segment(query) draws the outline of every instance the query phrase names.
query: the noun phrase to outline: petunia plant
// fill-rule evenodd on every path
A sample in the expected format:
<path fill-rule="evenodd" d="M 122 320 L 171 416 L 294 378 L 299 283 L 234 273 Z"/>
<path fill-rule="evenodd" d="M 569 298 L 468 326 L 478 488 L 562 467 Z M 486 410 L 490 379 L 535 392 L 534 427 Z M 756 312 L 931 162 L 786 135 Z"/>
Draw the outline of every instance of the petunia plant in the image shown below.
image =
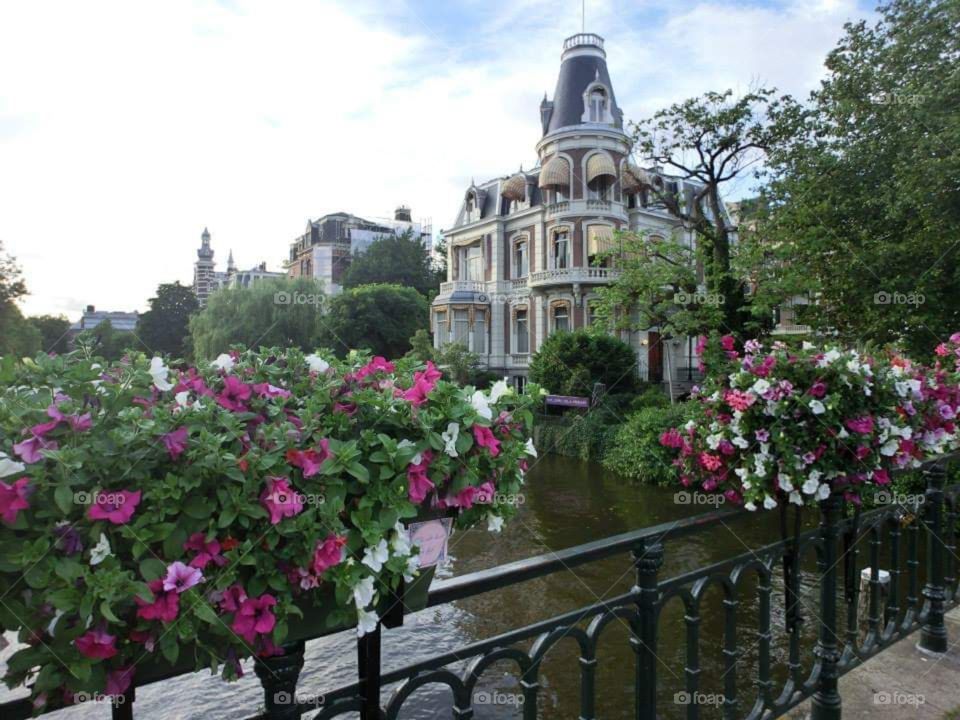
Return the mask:
<path fill-rule="evenodd" d="M 769 349 L 757 341 L 748 341 L 741 353 L 733 336 L 723 336 L 717 345 L 711 375 L 699 395 L 698 416 L 684 427 L 669 430 L 660 437 L 661 444 L 677 451 L 674 465 L 681 485 L 694 491 L 723 494 L 728 502 L 751 509 L 772 509 L 781 504 L 811 505 L 839 493 L 856 505 L 866 490 L 890 484 L 893 469 L 915 467 L 925 459 L 957 447 L 958 436 L 954 418 L 960 406 L 958 389 L 945 372 L 918 367 L 903 357 L 887 354 L 869 358 L 854 350 L 831 347 L 820 349 L 806 342 L 797 350 L 776 341 Z"/>
<path fill-rule="evenodd" d="M 131 356 L 110 366 L 82 352 L 23 361 L 0 398 L 0 626 L 27 645 L 8 659 L 7 685 L 30 685 L 36 706 L 69 704 L 79 692 L 117 695 L 127 691 L 137 672 L 156 665 L 219 670 L 226 679 L 238 677 L 242 657 L 274 654 L 320 616 L 323 630 L 356 625 L 359 635 L 374 629 L 401 589 L 421 572 L 407 524 L 435 514 L 454 515 L 459 528 L 481 523 L 494 532 L 516 511 L 513 503 L 535 451 L 531 440 L 533 395 L 518 395 L 501 380 L 487 392 L 447 383 L 434 365 L 419 366 L 351 353 L 346 360 L 294 350 L 233 351 L 202 367 L 171 367 L 160 357 Z"/>

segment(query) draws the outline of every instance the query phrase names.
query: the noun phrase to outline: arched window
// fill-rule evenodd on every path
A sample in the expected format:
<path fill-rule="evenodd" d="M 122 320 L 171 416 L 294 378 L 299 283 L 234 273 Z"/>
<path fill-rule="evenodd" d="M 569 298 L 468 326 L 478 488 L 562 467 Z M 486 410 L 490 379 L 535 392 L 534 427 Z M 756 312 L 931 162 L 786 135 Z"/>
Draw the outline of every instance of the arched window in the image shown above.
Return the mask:
<path fill-rule="evenodd" d="M 552 269 L 566 269 L 569 265 L 569 231 L 566 228 L 555 231 L 552 238 L 551 257 Z"/>
<path fill-rule="evenodd" d="M 589 95 L 589 121 L 598 123 L 606 121 L 606 94 L 604 90 L 598 87 L 593 89 Z"/>
<path fill-rule="evenodd" d="M 528 271 L 528 247 L 527 238 L 516 240 L 513 247 L 513 278 L 518 279 L 527 277 Z"/>
<path fill-rule="evenodd" d="M 555 304 L 552 308 L 552 323 L 554 332 L 570 331 L 570 311 L 568 303 L 563 302 Z"/>
<path fill-rule="evenodd" d="M 590 225 L 587 231 L 587 254 L 589 266 L 612 267 L 612 258 L 608 253 L 615 249 L 612 227 L 604 225 Z"/>
<path fill-rule="evenodd" d="M 513 332 L 514 330 L 514 344 L 515 352 L 519 354 L 524 354 L 529 353 L 529 329 L 527 309 L 525 307 L 516 309 L 514 313 Z"/>

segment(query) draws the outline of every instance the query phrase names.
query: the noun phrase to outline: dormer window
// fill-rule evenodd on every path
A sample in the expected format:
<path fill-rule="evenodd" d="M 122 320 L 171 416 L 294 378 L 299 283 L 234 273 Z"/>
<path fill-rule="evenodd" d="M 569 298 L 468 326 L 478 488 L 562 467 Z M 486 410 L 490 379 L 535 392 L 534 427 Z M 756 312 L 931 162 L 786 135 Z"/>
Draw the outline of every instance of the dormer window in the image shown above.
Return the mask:
<path fill-rule="evenodd" d="M 614 122 L 611 110 L 610 93 L 606 86 L 598 81 L 591 84 L 583 95 L 584 105 L 584 112 L 581 119 L 583 122 L 609 124 Z"/>
<path fill-rule="evenodd" d="M 474 222 L 480 219 L 480 209 L 478 204 L 476 194 L 470 193 L 466 196 L 465 207 L 465 221 L 468 223 Z"/>

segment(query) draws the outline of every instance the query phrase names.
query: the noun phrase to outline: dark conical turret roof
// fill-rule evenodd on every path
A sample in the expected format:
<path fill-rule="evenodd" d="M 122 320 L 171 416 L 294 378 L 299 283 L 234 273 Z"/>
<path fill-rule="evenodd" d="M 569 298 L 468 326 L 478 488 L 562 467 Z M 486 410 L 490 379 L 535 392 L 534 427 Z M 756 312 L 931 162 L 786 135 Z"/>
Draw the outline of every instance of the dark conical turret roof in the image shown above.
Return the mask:
<path fill-rule="evenodd" d="M 614 128 L 623 129 L 623 114 L 617 104 L 606 62 L 603 40 L 600 36 L 588 33 L 571 36 L 565 41 L 558 81 L 552 103 L 544 102 L 547 111 L 542 114 L 544 136 L 563 128 L 585 124 L 583 118 L 585 110 L 584 95 L 590 86 L 599 81 L 609 92 Z"/>

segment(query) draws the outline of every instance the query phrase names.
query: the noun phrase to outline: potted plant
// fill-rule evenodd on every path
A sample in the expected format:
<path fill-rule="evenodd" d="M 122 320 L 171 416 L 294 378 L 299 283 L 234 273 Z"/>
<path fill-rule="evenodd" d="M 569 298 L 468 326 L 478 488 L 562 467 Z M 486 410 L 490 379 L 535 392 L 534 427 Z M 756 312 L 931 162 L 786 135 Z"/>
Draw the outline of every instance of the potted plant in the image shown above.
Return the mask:
<path fill-rule="evenodd" d="M 0 626 L 27 645 L 9 658 L 6 684 L 29 684 L 37 708 L 70 704 L 78 694 L 116 696 L 156 676 L 206 667 L 231 680 L 239 675 L 241 658 L 278 654 L 280 645 L 356 625 L 359 636 L 374 629 L 399 595 L 409 610 L 422 605 L 433 568 L 421 570 L 407 523 L 433 513 L 453 514 L 460 528 L 483 522 L 494 532 L 517 510 L 512 504 L 532 456 L 530 396 L 516 394 L 501 380 L 488 393 L 446 383 L 437 369 L 350 353 L 342 362 L 329 353 L 305 355 L 297 350 L 232 351 L 198 367 L 168 365 L 163 358 L 132 355 L 109 365 L 82 348 L 70 355 L 26 360 L 7 379 L 0 406 Z M 417 577 L 418 598 L 404 588 Z"/>

